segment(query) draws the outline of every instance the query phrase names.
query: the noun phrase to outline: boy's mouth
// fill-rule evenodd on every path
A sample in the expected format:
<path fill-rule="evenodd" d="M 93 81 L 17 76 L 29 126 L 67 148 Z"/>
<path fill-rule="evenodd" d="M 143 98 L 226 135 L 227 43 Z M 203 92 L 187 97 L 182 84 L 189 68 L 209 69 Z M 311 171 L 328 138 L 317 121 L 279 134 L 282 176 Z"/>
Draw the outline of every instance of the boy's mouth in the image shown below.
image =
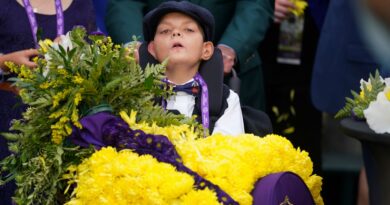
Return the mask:
<path fill-rule="evenodd" d="M 174 43 L 172 47 L 173 48 L 180 48 L 184 46 L 180 43 Z"/>

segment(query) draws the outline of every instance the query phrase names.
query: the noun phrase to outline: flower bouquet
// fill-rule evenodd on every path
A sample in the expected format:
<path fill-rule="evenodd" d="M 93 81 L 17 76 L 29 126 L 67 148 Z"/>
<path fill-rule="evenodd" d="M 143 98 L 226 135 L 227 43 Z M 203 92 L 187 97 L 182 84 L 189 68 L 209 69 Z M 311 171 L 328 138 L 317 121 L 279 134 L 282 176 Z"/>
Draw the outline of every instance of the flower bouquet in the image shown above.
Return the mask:
<path fill-rule="evenodd" d="M 357 120 L 366 120 L 367 124 L 374 132 L 379 134 L 390 133 L 390 78 L 383 79 L 377 70 L 374 77 L 372 74 L 366 82 L 363 78 L 360 82 L 360 93 L 354 92 L 356 91 L 351 91 L 354 99 L 346 97 L 346 103 L 345 107 L 338 112 L 335 117 L 340 118 L 351 117 Z"/>
<path fill-rule="evenodd" d="M 172 114 L 154 103 L 158 98 L 167 97 L 172 94 L 171 88 L 163 82 L 164 64 L 147 67 L 144 71 L 134 60 L 134 46 L 126 47 L 112 44 L 110 37 L 99 35 L 87 36 L 84 29 L 77 28 L 65 35 L 61 43 L 46 41 L 41 42 L 40 57 L 35 59 L 38 65 L 36 69 L 31 70 L 23 66 L 7 65 L 19 76 L 14 79 L 23 101 L 28 107 L 22 119 L 13 121 L 12 129 L 16 132 L 4 134 L 10 142 L 9 147 L 13 154 L 1 161 L 2 171 L 9 173 L 2 183 L 15 179 L 18 188 L 15 193 L 14 199 L 17 204 L 205 204 L 251 204 L 253 200 L 250 194 L 256 181 L 269 174 L 284 171 L 290 171 L 300 176 L 308 187 L 317 205 L 324 204 L 320 195 L 321 187 L 321 177 L 312 174 L 313 166 L 307 152 L 297 149 L 285 138 L 275 135 L 269 135 L 262 138 L 249 134 L 237 136 L 227 136 L 219 134 L 204 137 L 205 129 L 193 118 Z"/>

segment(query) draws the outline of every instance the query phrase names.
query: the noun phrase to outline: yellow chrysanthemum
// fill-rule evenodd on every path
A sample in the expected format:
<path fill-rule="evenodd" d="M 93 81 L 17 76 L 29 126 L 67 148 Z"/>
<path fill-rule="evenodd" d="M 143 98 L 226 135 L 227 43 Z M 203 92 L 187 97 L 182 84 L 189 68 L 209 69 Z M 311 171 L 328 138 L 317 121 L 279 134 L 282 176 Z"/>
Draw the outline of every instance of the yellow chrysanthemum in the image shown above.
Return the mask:
<path fill-rule="evenodd" d="M 245 134 L 238 136 L 228 136 L 220 134 L 215 134 L 206 138 L 198 137 L 192 128 L 184 125 L 180 126 L 175 126 L 159 127 L 155 124 L 149 125 L 146 123 L 136 123 L 136 112 L 132 112 L 130 118 L 125 112 L 121 112 L 121 116 L 129 125 L 133 129 L 141 129 L 147 133 L 166 135 L 172 143 L 173 142 L 185 165 L 203 177 L 218 185 L 234 199 L 243 205 L 252 204 L 252 197 L 250 194 L 256 181 L 261 178 L 269 174 L 284 171 L 290 171 L 295 173 L 303 179 L 310 190 L 316 204 L 322 205 L 323 201 L 320 194 L 322 182 L 322 178 L 312 174 L 313 170 L 313 165 L 307 152 L 294 148 L 290 141 L 283 137 L 276 135 L 268 135 L 263 138 L 249 134 Z"/>
<path fill-rule="evenodd" d="M 182 197 L 181 196 L 182 204 L 185 205 L 206 205 L 221 204 L 217 202 L 217 198 L 215 194 L 215 193 L 208 189 L 203 190 L 193 191 L 192 191 Z"/>
<path fill-rule="evenodd" d="M 185 173 L 176 171 L 172 165 L 159 162 L 151 156 L 147 155 L 140 156 L 128 150 L 117 152 L 112 147 L 108 147 L 96 152 L 89 158 L 85 160 L 78 166 L 76 172 L 72 166 L 68 169 L 69 173 L 62 178 L 77 180 L 77 186 L 74 191 L 74 197 L 67 204 L 69 205 L 82 204 L 86 205 L 91 204 L 121 204 L 125 205 L 138 204 L 186 204 L 191 201 L 190 205 L 196 202 L 204 202 L 200 204 L 219 204 L 216 197 L 215 193 L 208 190 L 201 191 L 193 189 L 194 181 L 192 177 Z"/>
<path fill-rule="evenodd" d="M 316 188 L 321 187 L 321 178 L 316 176 L 311 176 L 313 170 L 311 161 L 307 153 L 294 148 L 292 144 L 285 138 L 275 135 L 268 135 L 262 138 L 249 134 L 244 134 L 236 137 L 216 134 L 209 137 L 196 140 L 184 142 L 175 145 L 178 151 L 183 160 L 184 164 L 205 178 L 218 185 L 231 196 L 241 204 L 252 204 L 252 198 L 250 194 L 256 181 L 261 178 L 271 173 L 286 171 L 290 171 L 295 173 L 301 177 L 307 184 L 318 204 L 323 204 L 321 197 L 318 192 L 312 189 L 314 184 L 317 184 Z M 308 181 L 312 182 L 309 185 Z"/>
<path fill-rule="evenodd" d="M 119 113 L 121 117 L 132 129 L 139 129 L 144 131 L 145 132 L 150 134 L 161 135 L 167 136 L 171 141 L 175 141 L 176 143 L 180 143 L 181 140 L 195 139 L 199 137 L 197 133 L 195 132 L 194 128 L 186 124 L 178 125 L 180 126 L 174 125 L 164 127 L 160 127 L 154 123 L 150 124 L 145 122 L 137 123 L 136 120 L 136 116 L 137 112 L 132 110 L 130 116 L 128 116 L 126 112 L 123 111 Z"/>

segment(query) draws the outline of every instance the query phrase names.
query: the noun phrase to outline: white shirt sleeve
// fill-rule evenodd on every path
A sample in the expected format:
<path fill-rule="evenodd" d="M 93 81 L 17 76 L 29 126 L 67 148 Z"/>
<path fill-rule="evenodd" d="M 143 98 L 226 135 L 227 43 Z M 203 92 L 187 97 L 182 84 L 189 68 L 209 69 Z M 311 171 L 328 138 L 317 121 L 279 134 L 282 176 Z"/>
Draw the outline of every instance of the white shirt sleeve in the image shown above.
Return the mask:
<path fill-rule="evenodd" d="M 244 128 L 243 118 L 239 98 L 237 94 L 234 91 L 230 90 L 230 93 L 228 98 L 227 99 L 228 106 L 224 112 L 224 114 L 216 121 L 213 133 L 220 133 L 233 136 L 245 133 Z"/>

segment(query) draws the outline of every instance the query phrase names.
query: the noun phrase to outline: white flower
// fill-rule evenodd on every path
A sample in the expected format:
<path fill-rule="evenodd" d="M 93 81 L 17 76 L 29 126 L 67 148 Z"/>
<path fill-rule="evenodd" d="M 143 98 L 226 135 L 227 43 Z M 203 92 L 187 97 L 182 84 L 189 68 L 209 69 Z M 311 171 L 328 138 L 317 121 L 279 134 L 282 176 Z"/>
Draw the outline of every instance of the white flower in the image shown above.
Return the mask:
<path fill-rule="evenodd" d="M 51 45 L 52 48 L 56 50 L 60 50 L 59 49 L 60 44 L 66 51 L 70 50 L 74 47 L 73 46 L 70 36 L 70 34 L 69 31 L 66 35 L 62 35 L 60 36 L 60 40 L 57 42 L 53 42 Z M 43 72 L 43 76 L 45 76 L 45 78 L 50 70 L 50 69 L 52 57 L 49 55 L 52 55 L 48 52 L 46 53 L 45 53 L 44 57 L 47 63 L 47 64 L 44 71 Z"/>
<path fill-rule="evenodd" d="M 42 75 L 45 77 L 47 76 L 50 70 L 48 66 L 46 66 L 43 71 Z"/>
<path fill-rule="evenodd" d="M 71 50 L 73 47 L 72 42 L 70 37 L 70 33 L 69 32 L 65 35 L 61 35 L 60 38 L 59 42 L 54 42 L 52 46 L 54 49 L 59 50 L 59 45 L 61 45 L 64 49 L 65 50 Z"/>
<path fill-rule="evenodd" d="M 382 92 L 378 93 L 377 99 L 376 100 L 371 102 L 369 106 L 364 112 L 365 117 L 370 128 L 376 132 L 377 133 L 381 134 L 386 133 L 390 133 L 390 82 L 389 78 L 385 79 L 386 85 L 388 85 Z"/>
<path fill-rule="evenodd" d="M 390 87 L 390 78 L 385 78 L 383 81 L 387 87 Z M 382 78 L 381 77 L 381 79 L 382 79 Z"/>

